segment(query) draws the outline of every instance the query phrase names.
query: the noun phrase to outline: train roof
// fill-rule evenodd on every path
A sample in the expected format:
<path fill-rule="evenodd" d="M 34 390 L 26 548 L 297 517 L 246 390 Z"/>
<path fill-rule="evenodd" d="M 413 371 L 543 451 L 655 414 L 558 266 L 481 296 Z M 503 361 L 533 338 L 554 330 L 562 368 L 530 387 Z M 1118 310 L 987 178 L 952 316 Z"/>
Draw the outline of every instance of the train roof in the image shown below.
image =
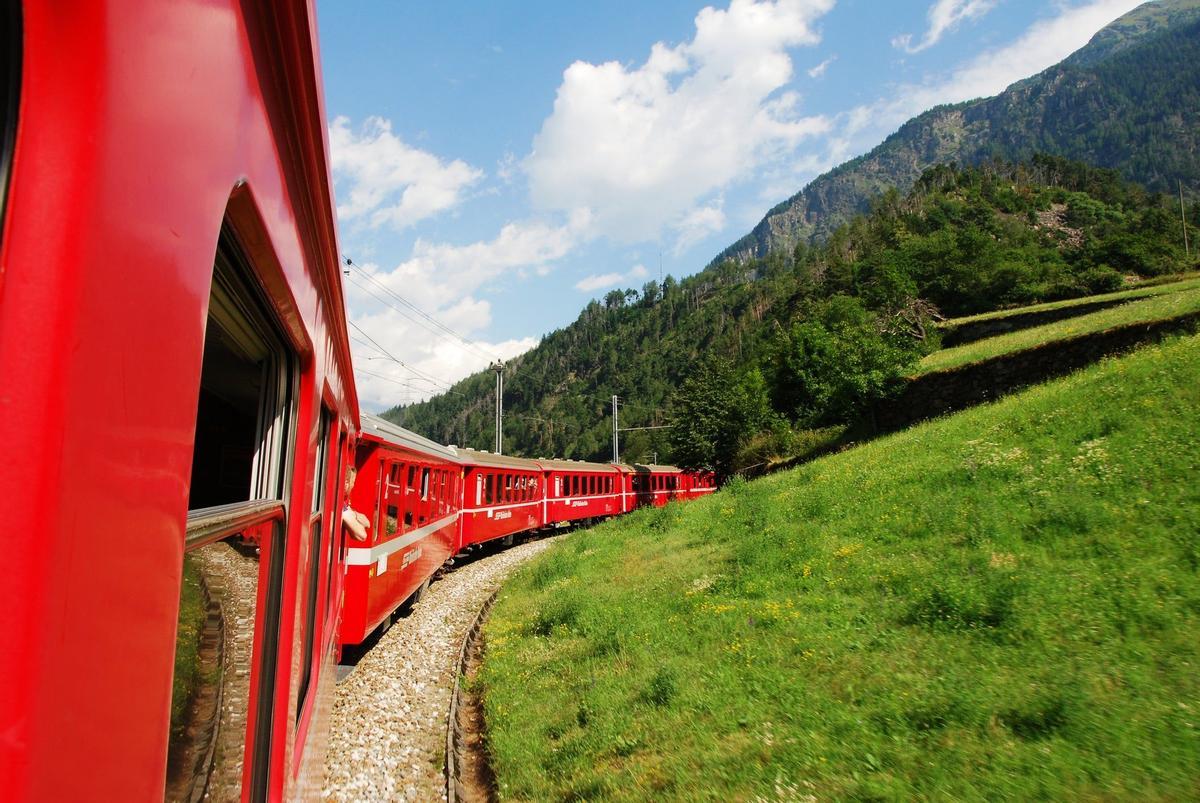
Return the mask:
<path fill-rule="evenodd" d="M 632 473 L 683 473 L 684 469 L 671 465 L 649 464 L 620 464 L 620 468 L 625 471 Z"/>
<path fill-rule="evenodd" d="M 580 461 L 561 459 L 543 459 L 539 458 L 537 462 L 545 469 L 560 471 L 600 472 L 615 473 L 615 465 L 597 463 L 586 461 Z"/>
<path fill-rule="evenodd" d="M 404 447 L 414 451 L 427 453 L 456 462 L 462 462 L 462 458 L 456 449 L 442 445 L 373 414 L 362 412 L 360 416 L 361 422 L 361 430 L 364 435 L 372 436 L 382 441 Z"/>
<path fill-rule="evenodd" d="M 542 469 L 541 462 L 513 456 L 498 454 L 466 448 L 459 448 L 458 453 L 460 461 L 470 464 L 507 467 L 517 469 L 538 471 Z"/>

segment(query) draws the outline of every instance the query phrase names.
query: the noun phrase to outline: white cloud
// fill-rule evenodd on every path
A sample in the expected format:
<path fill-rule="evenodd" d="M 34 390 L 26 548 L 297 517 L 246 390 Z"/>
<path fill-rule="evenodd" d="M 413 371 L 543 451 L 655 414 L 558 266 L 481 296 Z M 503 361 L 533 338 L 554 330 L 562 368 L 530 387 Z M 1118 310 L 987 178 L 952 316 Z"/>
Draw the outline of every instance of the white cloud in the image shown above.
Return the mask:
<path fill-rule="evenodd" d="M 590 275 L 582 279 L 575 284 L 575 288 L 580 291 L 589 293 L 598 290 L 616 286 L 645 278 L 650 274 L 643 264 L 637 264 L 625 273 L 615 272 Z"/>
<path fill-rule="evenodd" d="M 419 371 L 450 383 L 483 368 L 495 357 L 507 359 L 537 345 L 537 338 L 524 337 L 495 342 L 479 339 L 492 322 L 490 302 L 474 295 L 492 283 L 531 272 L 543 273 L 587 239 L 588 216 L 580 213 L 561 225 L 535 220 L 508 223 L 493 239 L 462 245 L 417 241 L 409 258 L 388 271 L 369 261 L 348 276 L 345 286 L 351 320 L 393 356 Z M 359 379 L 360 395 L 372 409 L 381 409 L 408 400 L 427 398 L 445 387 L 419 378 L 369 345 L 354 344 L 356 368 L 387 375 L 388 379 L 363 374 Z M 475 343 L 474 349 L 442 331 L 429 331 L 428 324 L 397 300 L 397 296 L 419 307 L 436 320 Z M 351 338 L 363 340 L 363 336 L 352 329 Z M 411 386 L 395 385 L 402 380 Z"/>
<path fill-rule="evenodd" d="M 826 59 L 814 67 L 807 70 L 807 73 L 810 78 L 816 79 L 822 77 L 830 66 L 837 58 L 836 55 Z"/>
<path fill-rule="evenodd" d="M 377 306 L 351 319 L 382 347 L 405 365 L 400 364 L 382 354 L 355 330 L 351 328 L 353 361 L 356 369 L 356 384 L 361 402 L 368 409 L 379 411 L 398 404 L 419 401 L 444 392 L 447 385 L 487 367 L 492 358 L 510 359 L 538 345 L 535 337 L 515 338 L 496 342 L 474 339 L 478 350 L 467 348 L 451 338 L 436 335 L 390 308 Z M 466 299 L 458 308 L 439 311 L 438 319 L 470 337 L 482 321 L 490 320 L 490 308 L 486 301 Z"/>
<path fill-rule="evenodd" d="M 794 76 L 788 49 L 820 41 L 812 23 L 831 8 L 834 0 L 732 0 L 728 9 L 705 8 L 696 15 L 694 39 L 675 47 L 657 42 L 643 65 L 574 63 L 564 73 L 551 116 L 545 120 L 524 163 L 534 204 L 545 210 L 590 210 L 596 232 L 628 243 L 657 238 L 665 227 L 680 235 L 692 212 L 709 204 L 712 195 L 733 182 L 750 179 L 759 168 L 789 153 L 801 140 L 829 129 L 825 118 L 800 116 L 796 94 L 781 91 Z"/>
<path fill-rule="evenodd" d="M 419 238 L 414 245 L 410 257 L 390 271 L 377 273 L 375 277 L 393 291 L 428 309 L 441 309 L 487 284 L 509 274 L 546 273 L 553 262 L 565 256 L 583 242 L 589 218 L 583 213 L 560 225 L 537 220 L 512 222 L 504 225 L 494 238 L 463 245 L 430 242 Z"/>
<path fill-rule="evenodd" d="M 904 50 L 909 53 L 917 53 L 934 45 L 947 33 L 951 31 L 963 21 L 983 16 L 995 6 L 995 0 L 937 0 L 929 9 L 927 15 L 929 26 L 924 36 L 918 44 L 912 45 L 912 34 L 904 34 L 892 39 L 893 46 Z"/>
<path fill-rule="evenodd" d="M 683 253 L 690 247 L 710 235 L 721 231 L 726 225 L 726 216 L 723 210 L 723 199 L 717 199 L 712 205 L 697 207 L 684 214 L 674 227 L 678 234 L 672 253 L 677 256 Z"/>
<path fill-rule="evenodd" d="M 1141 0 L 1093 0 L 1082 5 L 1062 8 L 1057 16 L 1036 22 L 1017 39 L 1006 46 L 982 53 L 959 67 L 947 76 L 920 84 L 907 84 L 896 87 L 883 99 L 872 104 L 856 107 L 845 115 L 842 137 L 856 136 L 857 141 L 871 141 L 914 115 L 940 104 L 953 103 L 997 94 L 1013 83 L 1050 67 L 1087 43 L 1098 30 L 1140 4 Z"/>
<path fill-rule="evenodd" d="M 583 292 L 589 292 L 618 285 L 624 280 L 624 274 L 615 272 L 605 274 L 589 275 L 575 284 L 576 289 Z"/>
<path fill-rule="evenodd" d="M 461 201 L 464 191 L 482 178 L 484 173 L 460 160 L 445 161 L 432 154 L 406 144 L 392 132 L 390 121 L 380 117 L 369 117 L 357 131 L 352 130 L 349 118 L 338 116 L 329 128 L 331 160 L 335 180 L 341 187 L 342 202 L 337 207 L 339 219 L 344 222 L 359 220 L 374 228 L 387 224 L 397 229 L 402 229 L 455 206 Z"/>

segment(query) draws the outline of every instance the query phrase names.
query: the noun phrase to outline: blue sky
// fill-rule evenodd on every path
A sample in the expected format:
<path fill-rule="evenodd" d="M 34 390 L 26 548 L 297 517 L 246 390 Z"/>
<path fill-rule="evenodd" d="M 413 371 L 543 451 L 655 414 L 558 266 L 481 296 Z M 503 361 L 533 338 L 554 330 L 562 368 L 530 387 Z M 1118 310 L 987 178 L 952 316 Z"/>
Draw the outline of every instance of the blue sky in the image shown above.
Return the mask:
<path fill-rule="evenodd" d="M 345 281 L 360 396 L 370 411 L 421 398 L 501 357 L 507 358 L 533 347 L 541 336 L 572 321 L 587 302 L 617 287 L 639 287 L 662 274 L 693 274 L 760 220 L 765 211 L 832 166 L 869 150 L 908 118 L 934 105 L 990 95 L 1059 61 L 1108 23 L 1139 4 L 1134 0 L 932 0 L 884 3 L 864 0 L 739 0 L 710 4 L 682 0 L 500 3 L 318 0 L 318 20 L 341 248 L 358 266 Z"/>

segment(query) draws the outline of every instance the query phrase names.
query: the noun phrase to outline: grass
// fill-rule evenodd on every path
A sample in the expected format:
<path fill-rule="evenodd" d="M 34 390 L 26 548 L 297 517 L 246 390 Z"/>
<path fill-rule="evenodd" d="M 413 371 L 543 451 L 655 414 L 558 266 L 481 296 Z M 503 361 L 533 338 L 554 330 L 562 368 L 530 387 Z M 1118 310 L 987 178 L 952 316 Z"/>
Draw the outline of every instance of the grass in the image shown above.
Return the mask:
<path fill-rule="evenodd" d="M 199 649 L 201 632 L 207 615 L 200 587 L 200 569 L 189 556 L 185 556 L 177 633 L 171 709 L 171 733 L 174 738 L 187 726 L 187 711 L 199 679 Z"/>
<path fill-rule="evenodd" d="M 576 534 L 525 566 L 505 587 L 486 627 L 487 650 L 482 674 L 490 748 L 501 797 L 515 800 L 638 799 L 1188 799 L 1200 783 L 1200 339 L 1191 336 L 1105 362 L 1057 381 L 750 483 L 736 482 L 706 500 L 638 513 Z"/>
<path fill-rule="evenodd" d="M 1100 302 L 1124 300 L 1135 300 L 1152 296 L 1163 295 L 1200 287 L 1200 274 L 1189 273 L 1159 277 L 1139 283 L 1135 288 L 1115 292 L 1074 298 L 1070 299 L 996 311 L 958 318 L 942 321 L 939 328 L 950 329 L 970 323 L 1067 308 Z"/>
<path fill-rule="evenodd" d="M 917 374 L 950 369 L 1038 346 L 1051 341 L 1097 332 L 1129 324 L 1168 319 L 1200 311 L 1200 283 L 1195 287 L 1164 295 L 1154 296 L 1081 316 L 1004 334 L 931 353 L 918 363 Z"/>

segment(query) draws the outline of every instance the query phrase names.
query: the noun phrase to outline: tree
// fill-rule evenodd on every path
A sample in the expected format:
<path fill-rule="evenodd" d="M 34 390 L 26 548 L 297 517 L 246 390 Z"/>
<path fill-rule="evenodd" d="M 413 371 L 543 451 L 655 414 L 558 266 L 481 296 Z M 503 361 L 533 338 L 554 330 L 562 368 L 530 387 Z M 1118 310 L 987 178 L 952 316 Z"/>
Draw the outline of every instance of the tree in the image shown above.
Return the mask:
<path fill-rule="evenodd" d="M 749 438 L 771 425 L 774 420 L 770 405 L 766 381 L 757 368 L 739 374 L 729 361 L 719 358 L 710 358 L 703 361 L 673 395 L 670 437 L 673 458 L 681 467 L 713 470 L 722 480 L 736 471 L 735 459 L 741 445 Z"/>
<path fill-rule="evenodd" d="M 847 296 L 836 296 L 826 301 L 809 305 L 807 318 L 797 323 L 779 339 L 774 361 L 774 399 L 776 408 L 807 426 L 817 426 L 851 421 L 870 403 L 886 396 L 919 354 L 919 347 L 914 339 L 887 335 L 878 319 L 864 307 L 859 299 Z"/>

